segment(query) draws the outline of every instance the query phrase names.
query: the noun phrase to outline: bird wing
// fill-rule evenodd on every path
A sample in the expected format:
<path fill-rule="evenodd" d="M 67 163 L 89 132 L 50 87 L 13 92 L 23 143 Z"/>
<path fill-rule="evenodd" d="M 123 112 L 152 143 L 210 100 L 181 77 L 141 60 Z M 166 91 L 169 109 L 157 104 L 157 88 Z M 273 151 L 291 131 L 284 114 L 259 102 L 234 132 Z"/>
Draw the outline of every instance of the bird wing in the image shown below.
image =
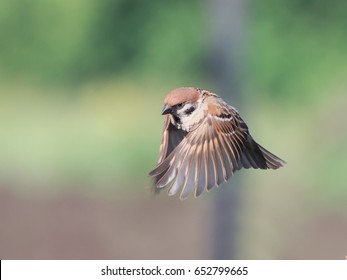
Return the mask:
<path fill-rule="evenodd" d="M 168 195 L 174 195 L 182 188 L 180 196 L 182 200 L 195 190 L 195 196 L 198 196 L 205 190 L 209 191 L 212 187 L 217 186 L 230 178 L 235 171 L 241 169 L 242 167 L 247 168 L 275 169 L 284 165 L 283 161 L 256 143 L 248 132 L 248 128 L 235 109 L 227 104 L 221 99 L 210 100 L 208 107 L 208 113 L 197 127 L 186 135 L 166 158 L 162 160 L 150 174 L 155 180 L 156 188 L 162 188 L 169 185 Z"/>
<path fill-rule="evenodd" d="M 187 132 L 183 130 L 176 128 L 172 123 L 170 119 L 170 115 L 166 115 L 165 117 L 164 124 L 162 140 L 160 147 L 159 157 L 158 164 L 164 160 L 174 149 L 182 140 L 187 134 Z"/>
<path fill-rule="evenodd" d="M 187 134 L 187 132 L 183 130 L 177 129 L 172 123 L 170 117 L 170 115 L 166 115 L 165 118 L 164 122 L 164 126 L 162 136 L 162 141 L 160 146 L 159 159 L 157 165 L 157 167 L 159 167 L 163 161 L 167 158 L 176 147 L 183 139 Z M 161 178 L 164 174 L 162 173 L 154 177 L 154 183 L 156 184 Z M 154 170 L 148 175 L 152 176 L 151 174 Z"/>

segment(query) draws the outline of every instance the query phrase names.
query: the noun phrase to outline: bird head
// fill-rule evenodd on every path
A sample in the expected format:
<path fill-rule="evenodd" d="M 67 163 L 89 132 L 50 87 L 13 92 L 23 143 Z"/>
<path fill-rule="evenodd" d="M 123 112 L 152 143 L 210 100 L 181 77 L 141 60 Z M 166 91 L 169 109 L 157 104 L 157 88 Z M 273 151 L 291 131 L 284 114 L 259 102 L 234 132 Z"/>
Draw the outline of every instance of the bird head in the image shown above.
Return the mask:
<path fill-rule="evenodd" d="M 161 115 L 171 114 L 176 122 L 176 123 L 181 124 L 188 118 L 192 115 L 199 106 L 201 99 L 201 93 L 198 89 L 191 87 L 184 87 L 175 89 L 169 93 L 166 97 L 164 101 L 164 107 Z"/>

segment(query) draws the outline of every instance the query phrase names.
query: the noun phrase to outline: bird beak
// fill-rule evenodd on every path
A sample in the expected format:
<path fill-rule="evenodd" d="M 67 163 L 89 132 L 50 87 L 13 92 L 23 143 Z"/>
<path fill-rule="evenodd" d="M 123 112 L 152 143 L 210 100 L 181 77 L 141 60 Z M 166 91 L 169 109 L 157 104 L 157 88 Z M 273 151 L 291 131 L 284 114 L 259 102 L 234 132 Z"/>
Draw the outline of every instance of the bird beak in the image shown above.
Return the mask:
<path fill-rule="evenodd" d="M 162 112 L 162 115 L 168 114 L 172 112 L 172 107 L 168 105 L 165 105 Z"/>

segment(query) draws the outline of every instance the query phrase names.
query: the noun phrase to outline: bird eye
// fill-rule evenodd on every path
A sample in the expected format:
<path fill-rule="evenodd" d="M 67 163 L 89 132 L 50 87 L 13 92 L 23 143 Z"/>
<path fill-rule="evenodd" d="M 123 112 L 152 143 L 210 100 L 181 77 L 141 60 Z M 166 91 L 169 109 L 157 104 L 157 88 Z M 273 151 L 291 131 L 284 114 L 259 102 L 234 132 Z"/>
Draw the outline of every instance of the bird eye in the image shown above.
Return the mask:
<path fill-rule="evenodd" d="M 181 109 L 184 105 L 184 103 L 180 103 L 175 106 L 179 109 Z"/>

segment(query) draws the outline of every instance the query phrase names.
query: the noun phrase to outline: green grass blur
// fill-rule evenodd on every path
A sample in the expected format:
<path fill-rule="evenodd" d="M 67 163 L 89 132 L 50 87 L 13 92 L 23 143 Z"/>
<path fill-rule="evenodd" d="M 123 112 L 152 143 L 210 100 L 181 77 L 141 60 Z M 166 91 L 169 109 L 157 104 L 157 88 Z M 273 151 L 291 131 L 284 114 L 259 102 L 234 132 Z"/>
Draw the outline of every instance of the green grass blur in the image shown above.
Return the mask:
<path fill-rule="evenodd" d="M 82 1 L 2 0 L 0 8 L 0 188 L 10 188 L 22 193 L 58 193 L 73 189 L 94 192 L 108 192 L 117 190 L 137 196 L 137 190 L 148 185 L 147 174 L 156 163 L 161 136 L 162 120 L 160 114 L 165 94 L 177 86 L 195 86 L 215 90 L 207 69 L 210 57 L 211 23 L 208 7 L 204 1 L 153 1 L 127 0 Z M 294 226 L 335 209 L 346 219 L 347 183 L 347 93 L 347 16 L 347 1 L 248 1 L 245 34 L 244 64 L 240 70 L 243 76 L 243 108 L 238 108 L 256 140 L 287 161 L 289 165 L 277 172 L 256 172 L 246 171 L 243 177 L 246 185 L 255 186 L 244 189 L 245 209 L 242 219 L 249 219 L 244 228 L 249 229 L 242 242 L 241 256 L 246 258 L 277 257 L 279 252 L 257 247 L 261 242 L 247 243 L 252 237 L 249 232 L 258 230 L 267 236 L 267 218 L 270 213 L 281 213 L 287 218 L 292 214 L 301 217 Z M 269 205 L 262 213 L 255 213 L 252 207 L 262 200 Z M 296 202 L 302 211 L 307 210 L 304 214 L 295 212 Z M 289 244 L 282 235 L 277 242 Z M 285 201 L 285 197 L 293 197 L 295 201 Z"/>

